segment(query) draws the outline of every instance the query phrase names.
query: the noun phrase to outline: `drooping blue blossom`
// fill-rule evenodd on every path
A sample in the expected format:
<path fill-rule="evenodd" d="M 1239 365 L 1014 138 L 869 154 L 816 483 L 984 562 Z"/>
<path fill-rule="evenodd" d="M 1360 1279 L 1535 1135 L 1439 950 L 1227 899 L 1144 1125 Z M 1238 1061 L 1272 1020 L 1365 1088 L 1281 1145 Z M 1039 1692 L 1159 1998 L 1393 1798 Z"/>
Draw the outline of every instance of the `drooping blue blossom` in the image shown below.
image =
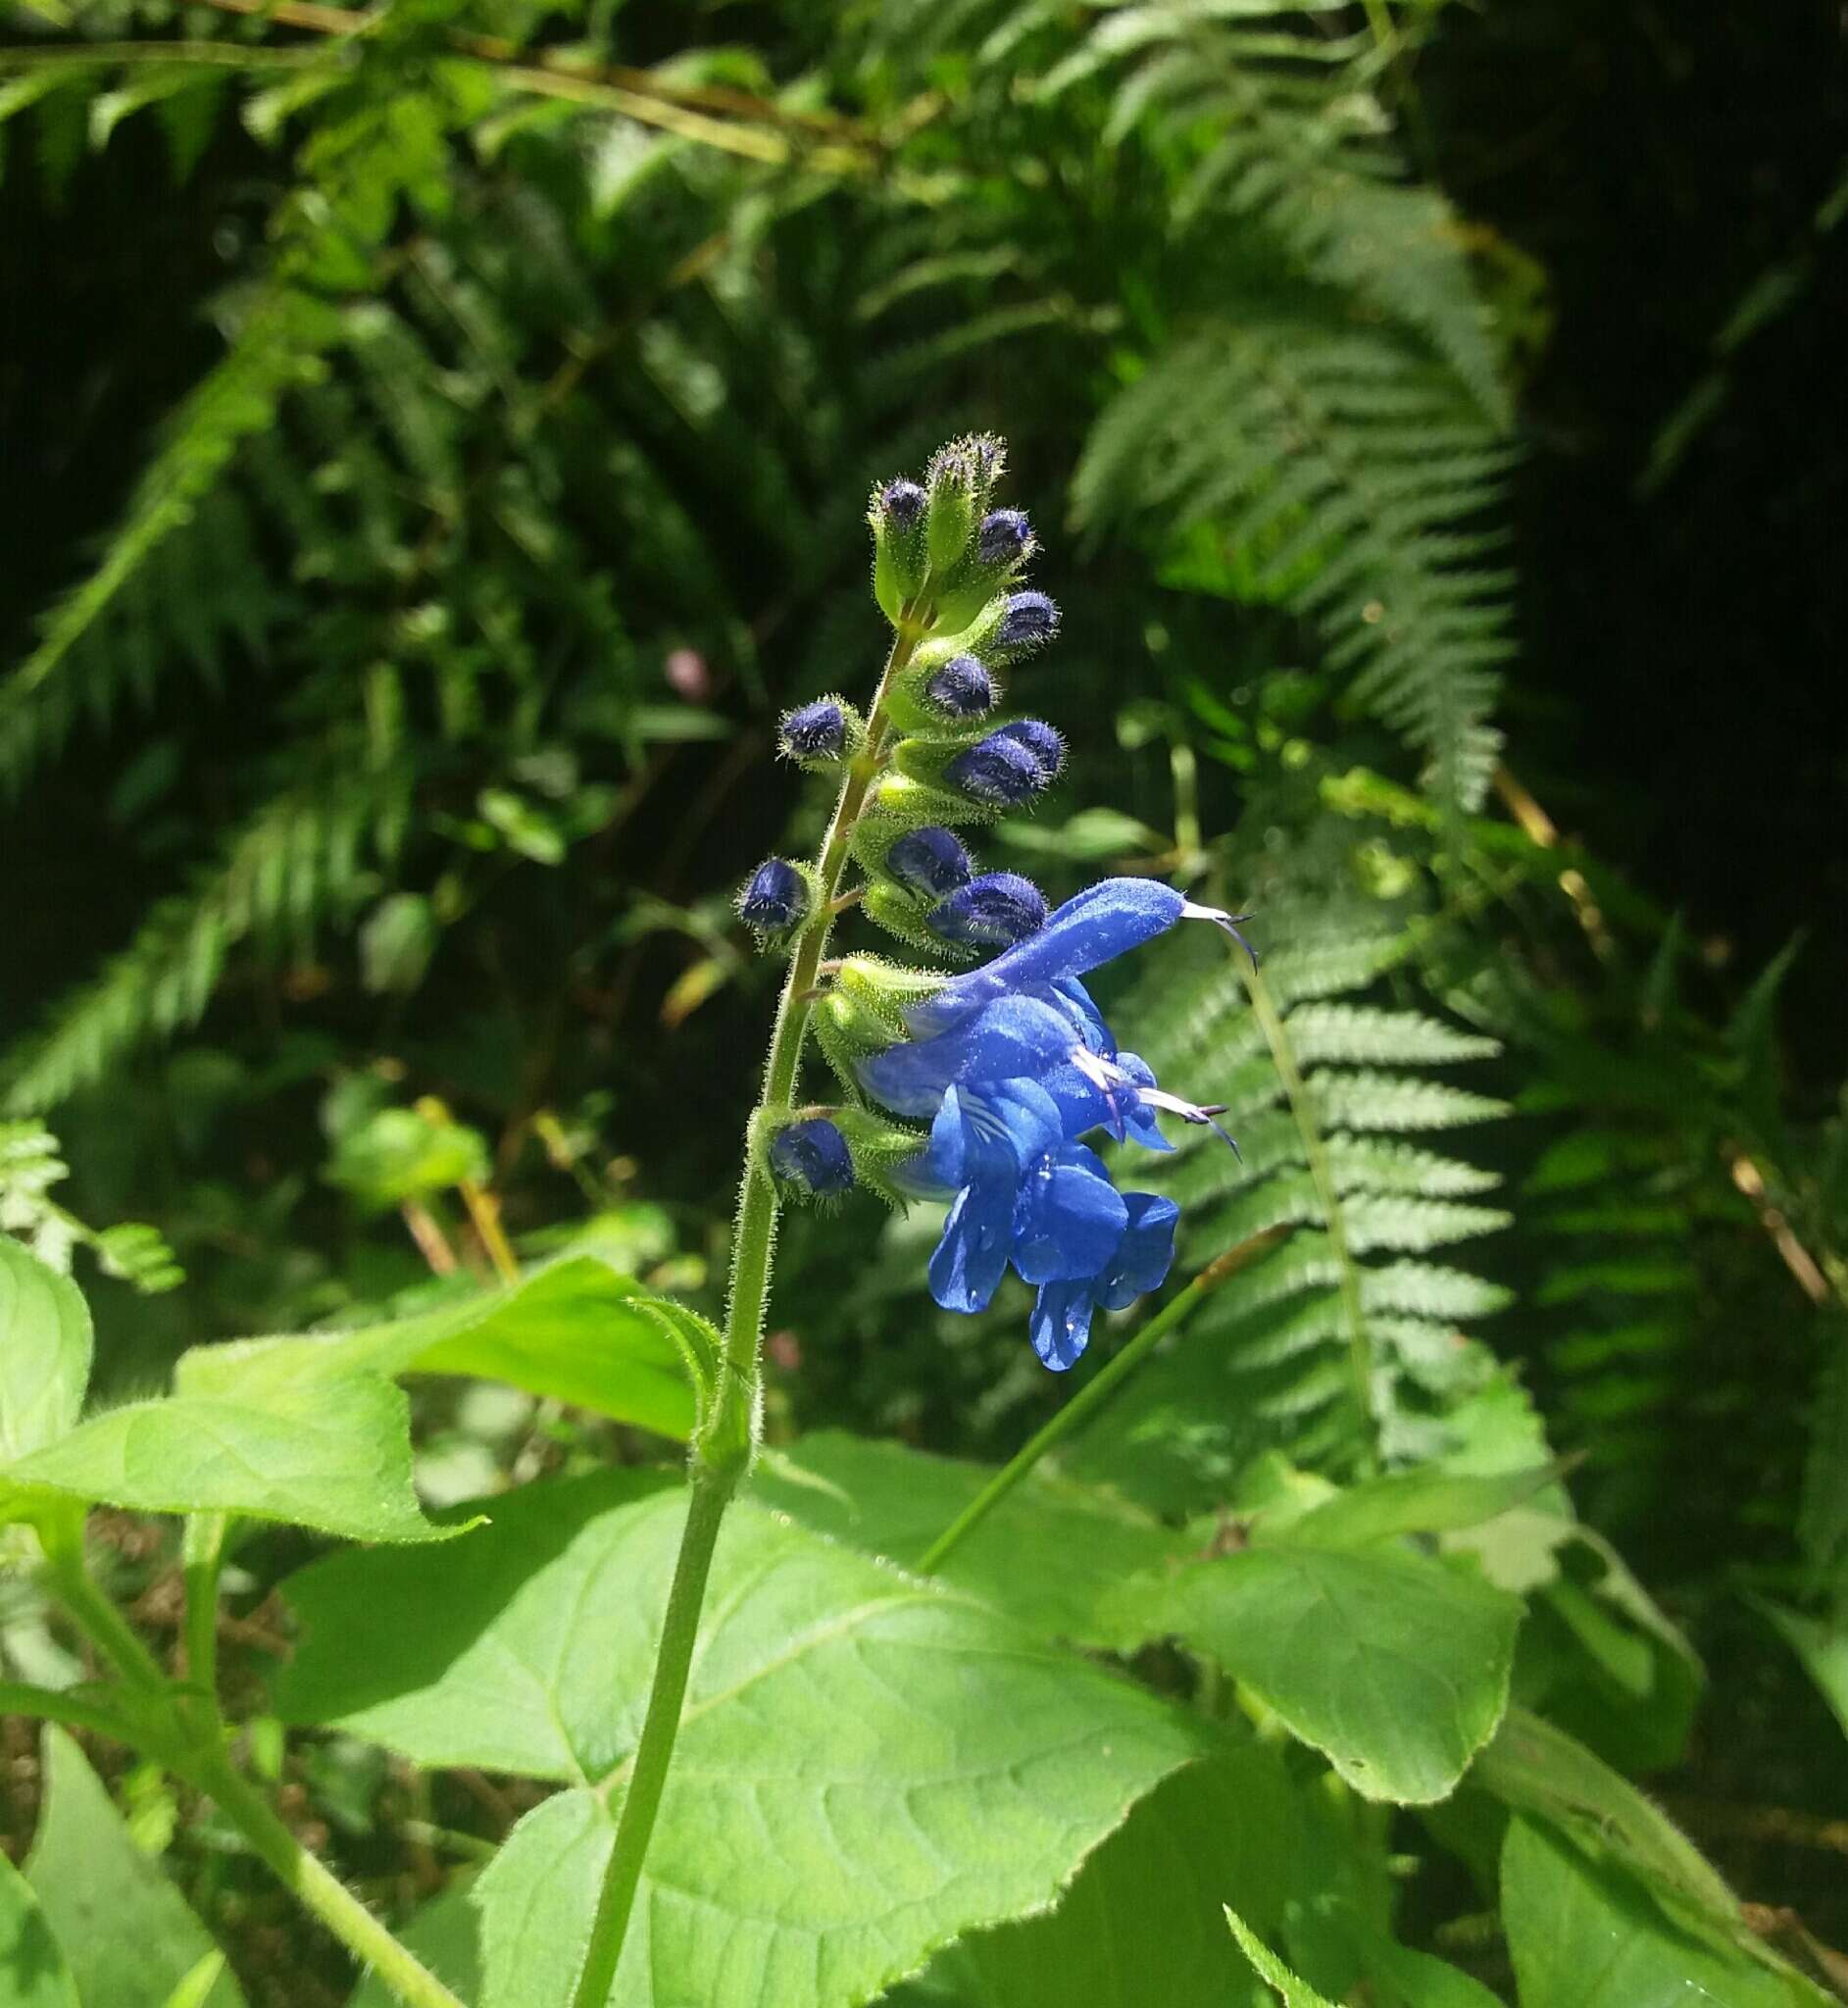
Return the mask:
<path fill-rule="evenodd" d="M 1025 647 L 1047 641 L 1057 632 L 1060 622 L 1059 609 L 1049 596 L 1036 590 L 1025 590 L 1010 595 L 994 637 L 995 645 L 1005 648 Z"/>
<path fill-rule="evenodd" d="M 779 743 L 784 753 L 794 758 L 819 760 L 838 758 L 845 746 L 848 734 L 846 716 L 840 703 L 831 699 L 821 699 L 785 713 L 780 723 Z"/>
<path fill-rule="evenodd" d="M 950 1212 L 930 1273 L 933 1295 L 946 1309 L 980 1309 L 1009 1264 L 1038 1290 L 1032 1324 L 1033 1345 L 1046 1366 L 1063 1371 L 1080 1355 L 1096 1309 L 1119 1309 L 1164 1280 L 1173 1258 L 1176 1206 L 1152 1194 L 1118 1194 L 1105 1167 L 1081 1138 L 1099 1130 L 1156 1148 L 1168 1148 L 1155 1120 L 1159 1112 L 1216 1128 L 1220 1110 L 1168 1093 L 1139 1056 L 1121 1050 L 1080 978 L 1185 918 L 1208 920 L 1236 934 L 1237 920 L 1148 879 L 1106 879 L 1058 909 L 1040 928 L 979 969 L 955 978 L 903 1012 L 913 1036 L 860 1063 L 860 1078 L 868 1092 L 897 1114 L 931 1120 L 930 1141 L 901 1176 L 910 1188 L 952 1198 Z"/>
<path fill-rule="evenodd" d="M 786 1125 L 772 1138 L 768 1152 L 771 1169 L 777 1180 L 814 1197 L 832 1197 L 852 1188 L 855 1179 L 850 1151 L 843 1133 L 833 1122 L 820 1117 L 800 1120 Z"/>
<path fill-rule="evenodd" d="M 979 875 L 948 895 L 927 917 L 928 928 L 945 939 L 962 945 L 1004 948 L 1015 944 L 1043 925 L 1047 916 L 1046 900 L 1035 884 L 1019 875 L 1002 872 Z"/>
<path fill-rule="evenodd" d="M 1009 564 L 1028 556 L 1033 544 L 1033 534 L 1025 513 L 1012 509 L 991 511 L 982 519 L 977 535 L 977 557 L 982 564 L 990 566 Z"/>
<path fill-rule="evenodd" d="M 1040 1361 L 1052 1371 L 1068 1371 L 1084 1351 L 1095 1309 L 1125 1310 L 1137 1297 L 1160 1287 L 1172 1266 L 1178 1208 L 1173 1200 L 1156 1195 L 1132 1192 L 1124 1196 L 1125 1226 L 1095 1273 L 1046 1282 L 1039 1288 L 1029 1324 L 1029 1336 Z"/>
<path fill-rule="evenodd" d="M 980 718 L 993 708 L 998 698 L 994 680 L 983 664 L 974 655 L 963 654 L 955 657 L 932 674 L 924 683 L 924 698 L 939 711 L 952 718 L 964 720 Z"/>
<path fill-rule="evenodd" d="M 1035 749 L 1003 728 L 961 751 L 945 766 L 944 775 L 949 783 L 983 804 L 1006 807 L 1021 806 L 1044 789 L 1050 779 Z"/>
<path fill-rule="evenodd" d="M 763 936 L 776 936 L 787 932 L 805 917 L 809 902 L 808 885 L 793 864 L 777 857 L 766 860 L 751 877 L 738 900 L 738 914 L 745 924 Z"/>
<path fill-rule="evenodd" d="M 1062 1128 L 1058 1108 L 1030 1078 L 1007 1082 L 980 1096 L 966 1096 L 953 1086 L 941 1096 L 925 1150 L 894 1176 L 898 1185 L 921 1195 L 952 1198 L 942 1233 L 927 1269 L 933 1299 L 945 1309 L 969 1314 L 985 1308 L 1004 1275 L 1012 1249 L 1017 1199 L 1024 1168 L 1060 1144 Z"/>
<path fill-rule="evenodd" d="M 974 871 L 967 849 L 950 829 L 937 826 L 924 826 L 900 835 L 885 852 L 885 870 L 911 892 L 932 900 L 941 900 L 972 880 Z"/>
<path fill-rule="evenodd" d="M 1188 901 L 1179 891 L 1154 879 L 1117 878 L 1099 881 L 1061 905 L 1037 933 L 986 965 L 951 978 L 927 997 L 909 1007 L 904 1017 L 910 1031 L 921 1037 L 946 1029 L 986 1003 L 1011 992 L 1031 994 L 1084 975 L 1166 931 L 1182 919 L 1207 920 L 1223 928 L 1250 951 L 1236 926 L 1250 916 L 1231 915 Z"/>
<path fill-rule="evenodd" d="M 885 520 L 895 528 L 901 531 L 909 530 L 922 522 L 927 499 L 924 489 L 917 483 L 900 477 L 888 483 L 880 493 L 880 507 Z"/>

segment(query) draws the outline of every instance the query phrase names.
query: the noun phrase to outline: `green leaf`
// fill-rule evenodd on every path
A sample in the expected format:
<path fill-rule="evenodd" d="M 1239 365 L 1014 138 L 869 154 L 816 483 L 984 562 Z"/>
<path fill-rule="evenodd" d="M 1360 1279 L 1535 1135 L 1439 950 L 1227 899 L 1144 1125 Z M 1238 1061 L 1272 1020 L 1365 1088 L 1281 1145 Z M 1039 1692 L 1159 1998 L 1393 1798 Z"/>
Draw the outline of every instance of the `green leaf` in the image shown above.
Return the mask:
<path fill-rule="evenodd" d="M 1609 1863 L 1593 1860 L 1560 1834 L 1519 1818 L 1511 1823 L 1501 1859 L 1504 1920 L 1523 2008 L 1822 2008 L 1827 1997 L 1793 1974 L 1774 1967 L 1684 1920 L 1671 1920 L 1639 1883 Z"/>
<path fill-rule="evenodd" d="M 225 1964 L 224 1954 L 216 1949 L 205 1955 L 175 1988 L 162 2008 L 204 2008 L 225 1970 Z"/>
<path fill-rule="evenodd" d="M 136 1846 L 104 1786 L 74 1740 L 63 1730 L 47 1725 L 44 1737 L 45 1807 L 24 1871 L 64 1952 L 79 1998 L 89 2008 L 166 2008 L 173 1993 L 216 1948 L 178 1891 L 156 1864 Z M 241 2008 L 243 1997 L 232 1976 L 224 1972 L 202 2001 L 210 2008 Z"/>
<path fill-rule="evenodd" d="M 303 1389 L 356 1372 L 391 1377 L 407 1373 L 444 1373 L 492 1379 L 684 1440 L 696 1416 L 695 1374 L 703 1385 L 716 1369 L 718 1337 L 708 1323 L 682 1305 L 644 1293 L 639 1285 L 595 1254 L 578 1254 L 551 1263 L 507 1289 L 482 1294 L 416 1316 L 354 1330 L 288 1338 L 261 1338 L 190 1349 L 179 1361 L 175 1384 L 185 1393 L 269 1396 L 274 1389 Z"/>
<path fill-rule="evenodd" d="M 1118 1633 L 1101 1618 L 1100 1600 L 1107 1587 L 1131 1575 L 1160 1568 L 1186 1552 L 1182 1536 L 1099 1491 L 1035 1473 L 994 1510 L 952 1554 L 941 1579 L 991 1600 L 1021 1621 L 1075 1642 L 1110 1647 Z M 993 1475 L 988 1469 L 841 1432 L 820 1432 L 766 1458 L 753 1484 L 754 1496 L 819 1532 L 902 1564 L 913 1564 Z"/>
<path fill-rule="evenodd" d="M 1201 1750 L 1209 1730 L 1099 1667 L 1062 1654 L 975 1600 L 904 1577 L 744 1501 L 732 1509 L 720 1541 L 681 1731 L 617 1989 L 625 2004 L 701 2002 L 703 2008 L 838 2008 L 870 1998 L 957 1933 L 1043 1907 L 1143 1794 Z M 301 1573 L 286 1589 L 303 1630 L 295 1660 L 276 1676 L 275 1706 L 286 1721 L 340 1725 L 428 1764 L 476 1764 L 573 1782 L 524 1820 L 472 1890 L 484 1971 L 475 2008 L 566 1999 L 634 1747 L 686 1495 L 631 1472 L 528 1487 L 498 1504 L 496 1522 L 464 1546 L 409 1558 L 386 1550 L 335 1556 Z"/>
<path fill-rule="evenodd" d="M 1075 1977 L 1082 1976 L 1082 2008 L 1148 2008 L 1152 2002 L 1187 2008 L 1269 2008 L 1270 1999 L 1226 1936 L 1222 1909 L 1228 1894 L 1245 1911 L 1274 1928 L 1296 1882 L 1297 1804 L 1275 1750 L 1254 1744 L 1186 1770 L 1163 1783 L 1090 1858 L 1051 1917 L 1027 1919 L 965 1938 L 937 1958 L 926 1975 L 888 1997 L 896 2008 L 1073 2008 Z"/>
<path fill-rule="evenodd" d="M 1445 1531 L 1478 1526 L 1517 1506 L 1553 1481 L 1558 1473 L 1551 1466 L 1489 1476 L 1460 1475 L 1429 1467 L 1368 1481 L 1316 1507 L 1290 1524 L 1287 1536 L 1291 1544 L 1347 1548 L 1374 1540 L 1415 1533 Z"/>
<path fill-rule="evenodd" d="M 1224 1919 L 1245 1957 L 1270 1987 L 1275 1990 L 1286 2008 L 1333 2008 L 1325 1998 L 1290 1972 L 1228 1905 L 1224 1910 Z"/>
<path fill-rule="evenodd" d="M 81 2008 L 75 1980 L 32 1888 L 5 1855 L 0 1855 L 0 2008 Z"/>
<path fill-rule="evenodd" d="M 1146 1637 L 1172 1633 L 1218 1662 L 1278 1715 L 1294 1734 L 1326 1754 L 1339 1774 L 1365 1797 L 1424 1804 L 1445 1797 L 1494 1730 L 1505 1708 L 1520 1603 L 1479 1579 L 1410 1551 L 1383 1549 L 1361 1554 L 1277 1543 L 1193 1564 L 1171 1577 L 1125 1584 L 1107 1609 Z"/>
<path fill-rule="evenodd" d="M 1503 2004 L 1482 1983 L 1433 1955 L 1398 1943 L 1379 1931 L 1347 1920 L 1357 1941 L 1361 1965 L 1371 1981 L 1383 1981 L 1409 2008 L 1503 2008 Z"/>
<path fill-rule="evenodd" d="M 1838 1620 L 1829 1625 L 1764 1598 L 1754 1598 L 1755 1604 L 1794 1652 L 1844 1730 L 1848 1733 L 1848 1626 Z"/>
<path fill-rule="evenodd" d="M 40 1262 L 10 1236 L 0 1231 L 0 1463 L 9 1463 L 57 1440 L 76 1425 L 88 1380 L 92 1348 L 91 1323 L 84 1300 L 75 1284 Z"/>
<path fill-rule="evenodd" d="M 1570 1734 L 1520 1707 L 1512 1707 L 1473 1766 L 1470 1780 L 1518 1812 L 1538 1814 L 1623 1857 L 1630 1867 L 1664 1887 L 1712 1912 L 1729 1915 L 1737 1910 L 1730 1890 L 1703 1856 L 1642 1793 Z"/>
<path fill-rule="evenodd" d="M 380 1377 L 346 1374 L 293 1391 L 270 1389 L 261 1404 L 200 1395 L 137 1402 L 97 1416 L 70 1434 L 13 1465 L 4 1477 L 30 1496 L 61 1497 L 152 1513 L 225 1511 L 303 1525 L 355 1539 L 407 1542 L 445 1538 L 463 1529 L 436 1527 L 423 1516 L 413 1487 L 408 1403 L 402 1391 Z"/>
<path fill-rule="evenodd" d="M 447 1119 L 434 1119 L 413 1109 L 384 1108 L 340 1137 L 325 1172 L 328 1180 L 353 1194 L 366 1208 L 382 1209 L 470 1180 L 484 1183 L 492 1172 L 486 1140 L 474 1129 Z"/>

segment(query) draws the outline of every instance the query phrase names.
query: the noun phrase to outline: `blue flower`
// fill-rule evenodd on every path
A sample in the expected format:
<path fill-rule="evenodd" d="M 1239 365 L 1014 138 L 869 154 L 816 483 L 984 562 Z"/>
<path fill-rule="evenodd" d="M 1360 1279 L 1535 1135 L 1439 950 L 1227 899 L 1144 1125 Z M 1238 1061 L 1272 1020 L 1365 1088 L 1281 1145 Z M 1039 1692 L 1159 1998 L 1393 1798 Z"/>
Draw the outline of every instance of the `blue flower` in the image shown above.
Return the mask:
<path fill-rule="evenodd" d="M 985 667 L 974 655 L 963 654 L 951 659 L 929 677 L 924 685 L 924 698 L 938 710 L 952 718 L 964 720 L 980 718 L 993 708 L 997 700 L 996 684 Z"/>
<path fill-rule="evenodd" d="M 912 1032 L 921 1037 L 944 1031 L 987 1003 L 1011 993 L 1040 994 L 1070 979 L 1076 979 L 1164 932 L 1181 919 L 1205 919 L 1223 928 L 1249 949 L 1236 926 L 1250 916 L 1228 914 L 1188 901 L 1175 889 L 1153 879 L 1119 878 L 1100 881 L 1060 906 L 1038 932 L 982 967 L 951 978 L 930 995 L 908 1008 L 904 1020 Z"/>
<path fill-rule="evenodd" d="M 1178 1209 L 1173 1200 L 1145 1193 L 1129 1193 L 1124 1200 L 1125 1223 L 1113 1247 L 1092 1274 L 1050 1281 L 1039 1287 L 1029 1325 L 1029 1336 L 1040 1361 L 1052 1371 L 1066 1372 L 1084 1351 L 1095 1309 L 1124 1310 L 1135 1298 L 1161 1286 L 1172 1265 Z"/>
<path fill-rule="evenodd" d="M 1045 898 L 1031 881 L 1014 873 L 982 874 L 949 894 L 927 917 L 927 926 L 943 938 L 968 946 L 1007 947 L 1017 943 L 1044 924 L 1048 913 Z"/>
<path fill-rule="evenodd" d="M 926 1149 L 895 1175 L 900 1186 L 925 1196 L 953 1196 L 942 1233 L 927 1269 L 933 1299 L 945 1309 L 972 1314 L 986 1307 L 1004 1273 L 1012 1250 L 1017 1201 L 1024 1170 L 1060 1143 L 1062 1119 L 1048 1095 L 1027 1078 L 1007 1082 L 984 1095 L 964 1094 L 952 1085 L 941 1095 Z"/>
<path fill-rule="evenodd" d="M 968 852 L 951 830 L 937 826 L 924 826 L 901 835 L 886 851 L 884 869 L 907 889 L 923 897 L 940 900 L 971 881 L 974 872 Z"/>
<path fill-rule="evenodd" d="M 1009 1263 L 1038 1291 L 1030 1330 L 1036 1352 L 1050 1369 L 1068 1369 L 1082 1352 L 1096 1309 L 1120 1309 L 1163 1281 L 1172 1263 L 1177 1207 L 1155 1194 L 1119 1194 L 1103 1162 L 1079 1139 L 1100 1129 L 1154 1148 L 1169 1148 L 1155 1121 L 1158 1111 L 1216 1128 L 1220 1108 L 1190 1103 L 1160 1088 L 1145 1062 L 1121 1050 L 1080 978 L 1184 918 L 1207 919 L 1236 934 L 1237 917 L 1195 905 L 1172 888 L 1144 879 L 1114 879 L 1089 888 L 982 968 L 953 979 L 903 1012 L 913 1036 L 859 1063 L 868 1093 L 900 1115 L 931 1120 L 930 1143 L 900 1172 L 901 1182 L 914 1191 L 952 1198 L 949 1215 L 929 1271 L 932 1294 L 943 1308 L 971 1312 L 986 1305 Z"/>
<path fill-rule="evenodd" d="M 772 1137 L 768 1153 L 771 1170 L 778 1181 L 811 1196 L 830 1197 L 850 1190 L 856 1180 L 848 1144 L 838 1126 L 824 1118 L 807 1118 L 786 1125 Z"/>

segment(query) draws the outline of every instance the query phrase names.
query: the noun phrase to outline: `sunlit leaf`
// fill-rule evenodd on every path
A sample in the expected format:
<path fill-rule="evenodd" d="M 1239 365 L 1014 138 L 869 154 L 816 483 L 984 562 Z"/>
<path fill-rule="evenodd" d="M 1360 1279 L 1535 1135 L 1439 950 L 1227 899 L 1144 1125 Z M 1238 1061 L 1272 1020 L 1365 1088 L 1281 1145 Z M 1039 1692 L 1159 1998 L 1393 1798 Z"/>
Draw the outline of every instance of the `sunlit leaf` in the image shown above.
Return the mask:
<path fill-rule="evenodd" d="M 746 1502 L 734 1508 L 721 1538 L 678 1743 L 618 1985 L 618 1999 L 717 2008 L 843 2008 L 868 1999 L 956 1933 L 1044 1907 L 1134 1802 L 1212 1740 L 1208 1728 L 1092 1663 L 1061 1653 L 989 1607 L 874 1563 Z M 473 1764 L 559 1779 L 573 1784 L 524 1819 L 470 1893 L 478 1921 L 482 1977 L 449 1976 L 481 2008 L 566 1998 L 633 1748 L 685 1505 L 683 1491 L 618 1473 L 525 1489 L 498 1505 L 495 1524 L 448 1551 L 349 1553 L 311 1567 L 288 1585 L 303 1633 L 294 1661 L 276 1677 L 277 1710 L 289 1721 L 338 1724 L 428 1764 Z"/>
<path fill-rule="evenodd" d="M 45 1805 L 24 1873 L 69 1964 L 78 1999 L 89 2008 L 165 2008 L 175 1992 L 217 1947 L 162 1869 L 135 1845 L 107 1791 L 73 1738 L 53 1725 L 44 1732 Z M 229 1972 L 222 1972 L 201 2001 L 204 2008 L 241 2008 L 243 1996 Z"/>
<path fill-rule="evenodd" d="M 1366 1797 L 1421 1804 L 1444 1798 L 1493 1731 L 1505 1707 L 1520 1603 L 1477 1578 L 1407 1550 L 1389 1548 L 1358 1553 L 1289 1545 L 1279 1540 L 1124 1585 L 1106 1605 L 1111 1616 L 1150 1636 L 1174 1634 L 1245 1684 L 1302 1739 L 1324 1752 L 1344 1779 Z"/>

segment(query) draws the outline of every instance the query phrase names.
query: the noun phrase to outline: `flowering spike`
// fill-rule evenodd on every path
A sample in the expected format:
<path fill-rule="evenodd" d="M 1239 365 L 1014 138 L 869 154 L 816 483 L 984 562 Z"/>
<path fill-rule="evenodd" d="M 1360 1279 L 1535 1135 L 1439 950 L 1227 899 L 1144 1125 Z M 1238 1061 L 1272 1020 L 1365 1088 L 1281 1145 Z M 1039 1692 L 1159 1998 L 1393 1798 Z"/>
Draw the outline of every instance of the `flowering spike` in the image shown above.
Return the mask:
<path fill-rule="evenodd" d="M 996 807 L 1017 807 L 1028 801 L 1045 787 L 1049 778 L 1031 747 L 997 730 L 960 753 L 944 768 L 944 778 L 976 801 Z"/>
<path fill-rule="evenodd" d="M 1004 872 L 981 875 L 948 895 L 928 916 L 927 926 L 945 939 L 963 946 L 1011 947 L 1043 926 L 1048 911 L 1044 896 L 1031 881 L 1018 875 Z"/>
<path fill-rule="evenodd" d="M 796 1120 L 775 1132 L 769 1143 L 769 1167 L 780 1186 L 806 1197 L 833 1198 L 851 1189 L 855 1182 L 854 1167 L 847 1140 L 835 1123 L 824 1117 Z"/>
<path fill-rule="evenodd" d="M 907 833 L 896 840 L 885 854 L 885 869 L 896 880 L 921 897 L 938 901 L 969 883 L 974 869 L 966 848 L 949 829 L 936 826 L 926 826 Z"/>
<path fill-rule="evenodd" d="M 798 927 L 810 910 L 811 898 L 809 884 L 800 870 L 786 860 L 773 857 L 758 867 L 741 893 L 736 907 L 740 918 L 763 941 L 780 938 Z"/>
<path fill-rule="evenodd" d="M 959 721 L 978 719 L 994 708 L 998 695 L 993 678 L 976 656 L 965 653 L 957 656 L 930 675 L 924 686 L 924 697 L 931 706 L 951 719 Z"/>

